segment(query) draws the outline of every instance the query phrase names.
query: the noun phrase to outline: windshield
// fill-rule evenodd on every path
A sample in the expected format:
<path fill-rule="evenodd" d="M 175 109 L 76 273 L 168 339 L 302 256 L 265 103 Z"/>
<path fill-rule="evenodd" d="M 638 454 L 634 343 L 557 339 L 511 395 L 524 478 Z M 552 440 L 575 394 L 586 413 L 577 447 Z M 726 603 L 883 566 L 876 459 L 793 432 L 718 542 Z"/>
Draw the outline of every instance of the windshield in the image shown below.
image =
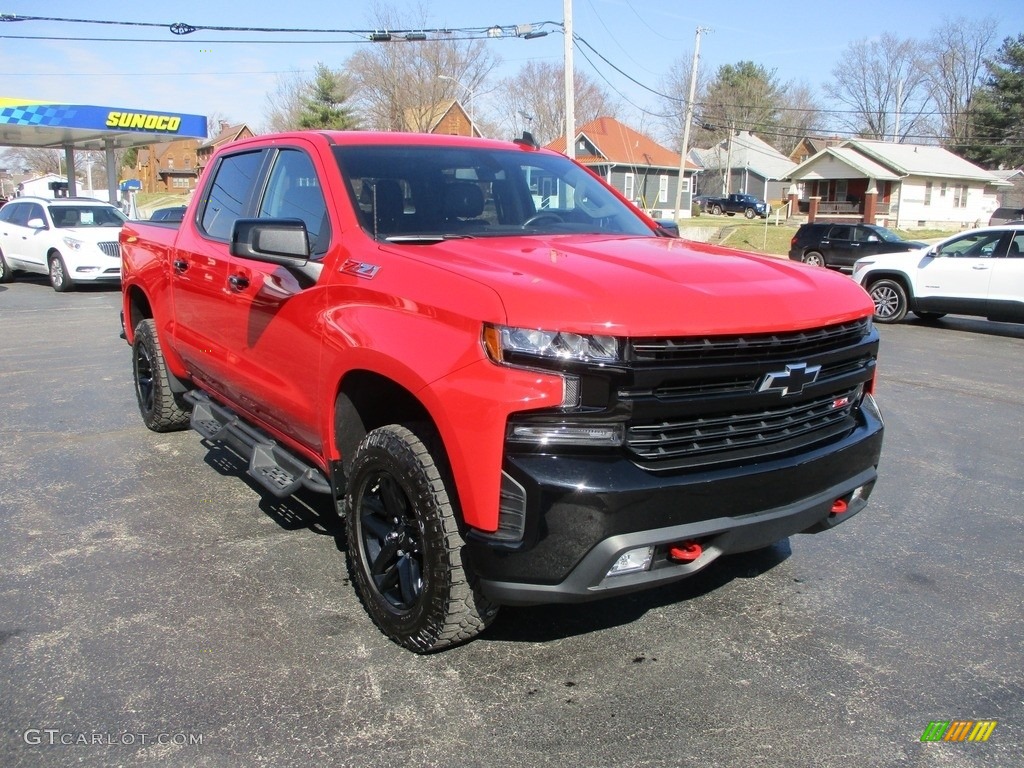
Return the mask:
<path fill-rule="evenodd" d="M 895 233 L 884 227 L 873 227 L 872 232 L 880 237 L 884 242 L 903 242 L 903 239 Z"/>
<path fill-rule="evenodd" d="M 562 156 L 516 150 L 427 146 L 342 146 L 334 149 L 344 177 L 348 180 L 351 199 L 365 230 L 376 237 L 393 241 L 435 241 L 443 238 L 546 234 L 592 233 L 643 236 L 655 236 L 640 217 L 590 174 Z"/>
<path fill-rule="evenodd" d="M 120 211 L 113 207 L 92 205 L 66 206 L 49 206 L 48 210 L 55 227 L 60 228 L 115 227 L 120 227 L 128 219 Z"/>

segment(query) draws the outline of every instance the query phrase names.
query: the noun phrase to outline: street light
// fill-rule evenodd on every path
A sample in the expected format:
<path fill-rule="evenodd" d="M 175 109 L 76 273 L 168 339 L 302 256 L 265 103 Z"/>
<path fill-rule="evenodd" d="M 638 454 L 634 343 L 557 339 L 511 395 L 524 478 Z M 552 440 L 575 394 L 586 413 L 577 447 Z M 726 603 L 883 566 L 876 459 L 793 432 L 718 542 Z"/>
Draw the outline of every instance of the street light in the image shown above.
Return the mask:
<path fill-rule="evenodd" d="M 472 102 L 476 93 L 457 79 L 453 77 L 445 75 L 440 75 L 438 79 L 449 80 L 462 88 L 468 93 L 467 107 L 467 111 L 471 126 L 471 136 L 473 135 L 475 127 L 475 122 L 473 117 Z"/>

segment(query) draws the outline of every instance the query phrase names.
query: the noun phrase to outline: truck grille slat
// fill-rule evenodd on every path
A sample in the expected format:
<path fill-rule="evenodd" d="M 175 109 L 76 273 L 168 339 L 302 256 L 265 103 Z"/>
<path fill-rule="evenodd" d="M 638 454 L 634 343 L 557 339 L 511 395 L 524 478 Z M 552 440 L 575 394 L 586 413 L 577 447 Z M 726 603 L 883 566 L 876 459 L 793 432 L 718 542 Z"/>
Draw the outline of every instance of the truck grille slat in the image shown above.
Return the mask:
<path fill-rule="evenodd" d="M 643 364 L 673 362 L 691 362 L 699 360 L 770 360 L 795 356 L 805 356 L 843 348 L 856 343 L 867 333 L 870 322 L 866 319 L 827 327 L 783 334 L 756 334 L 732 337 L 693 337 L 631 340 L 629 347 L 632 361 Z"/>
<path fill-rule="evenodd" d="M 847 422 L 859 393 L 855 389 L 844 393 L 832 394 L 794 405 L 765 409 L 749 413 L 737 413 L 644 425 L 630 425 L 627 430 L 627 446 L 640 457 L 649 460 L 688 457 L 724 450 L 737 450 L 754 446 L 765 446 L 797 438 Z"/>

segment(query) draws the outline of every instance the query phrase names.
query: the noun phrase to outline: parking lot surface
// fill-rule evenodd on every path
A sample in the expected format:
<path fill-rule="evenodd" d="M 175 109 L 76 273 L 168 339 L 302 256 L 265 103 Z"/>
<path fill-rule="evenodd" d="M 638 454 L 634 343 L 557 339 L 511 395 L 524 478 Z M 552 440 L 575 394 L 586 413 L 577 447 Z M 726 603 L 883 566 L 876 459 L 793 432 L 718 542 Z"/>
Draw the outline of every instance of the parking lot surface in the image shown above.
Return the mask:
<path fill-rule="evenodd" d="M 754 557 L 723 559 L 689 581 L 630 597 L 578 606 L 505 608 L 495 625 L 469 645 L 424 658 L 399 649 L 376 631 L 347 582 L 344 547 L 327 506 L 315 497 L 278 501 L 254 487 L 233 455 L 205 445 L 194 431 L 159 435 L 144 429 L 135 406 L 128 347 L 118 336 L 118 291 L 94 288 L 60 296 L 40 279 L 0 287 L 0 766 L 110 765 L 233 766 L 817 766 L 1024 766 L 1024 460 L 1024 328 L 963 318 L 883 327 L 878 399 L 888 424 L 879 481 L 868 509 L 829 534 L 793 537 Z M 931 722 L 995 721 L 987 741 L 921 741 Z"/>

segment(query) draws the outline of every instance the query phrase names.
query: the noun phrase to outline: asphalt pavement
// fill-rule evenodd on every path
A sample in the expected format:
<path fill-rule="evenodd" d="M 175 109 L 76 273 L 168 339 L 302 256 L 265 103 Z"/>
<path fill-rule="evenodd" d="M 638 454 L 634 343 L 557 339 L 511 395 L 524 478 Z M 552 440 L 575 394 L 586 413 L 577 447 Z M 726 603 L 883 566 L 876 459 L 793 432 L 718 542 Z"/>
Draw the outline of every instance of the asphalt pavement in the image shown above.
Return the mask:
<path fill-rule="evenodd" d="M 252 485 L 235 456 L 204 444 L 195 432 L 154 434 L 142 426 L 133 395 L 129 349 L 119 337 L 117 289 L 88 289 L 59 296 L 41 279 L 0 285 L 0 766 L 128 765 L 209 766 L 796 766 L 1006 766 L 1024 766 L 1024 328 L 964 318 L 884 327 L 877 396 L 888 425 L 879 481 L 868 509 L 832 532 L 791 538 L 754 557 L 724 559 L 687 581 L 638 595 L 586 605 L 503 609 L 495 625 L 471 644 L 425 658 L 402 650 L 379 634 L 359 605 L 346 576 L 344 542 L 321 498 L 276 500 Z M 987 741 L 921 741 L 932 723 L 993 723 Z"/>

